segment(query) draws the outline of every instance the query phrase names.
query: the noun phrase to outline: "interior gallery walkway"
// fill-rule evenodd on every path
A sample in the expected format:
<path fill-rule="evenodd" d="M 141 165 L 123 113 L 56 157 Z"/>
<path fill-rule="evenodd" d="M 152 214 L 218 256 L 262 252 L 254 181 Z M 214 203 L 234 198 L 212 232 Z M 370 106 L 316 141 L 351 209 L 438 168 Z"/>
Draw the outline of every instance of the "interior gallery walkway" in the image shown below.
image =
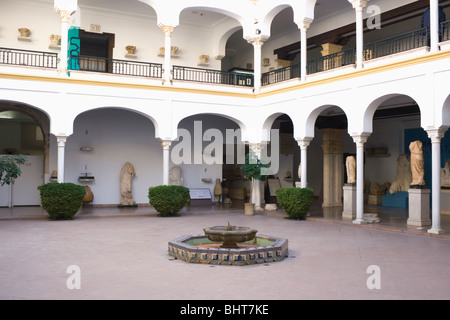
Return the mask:
<path fill-rule="evenodd" d="M 314 204 L 306 221 L 285 220 L 286 215 L 282 210 L 257 212 L 254 216 L 246 216 L 242 208 L 205 207 L 185 208 L 179 218 L 159 218 L 151 206 L 134 209 L 102 208 L 83 208 L 72 221 L 48 221 L 46 213 L 40 208 L 0 208 L 0 289 L 0 300 L 37 299 L 56 299 L 91 300 L 95 299 L 204 300 L 226 299 L 231 300 L 362 299 L 450 299 L 450 281 L 448 275 L 450 263 L 450 220 L 443 216 L 442 223 L 446 233 L 438 235 L 427 234 L 426 230 L 406 228 L 406 215 L 399 210 L 381 210 L 381 223 L 368 225 L 355 225 L 341 219 L 332 212 L 326 212 Z M 168 242 L 185 235 L 203 234 L 203 228 L 218 225 L 226 225 L 227 223 L 255 228 L 259 233 L 288 239 L 289 253 L 283 261 L 242 267 L 195 264 L 173 259 L 167 252 Z M 80 289 L 69 289 L 68 285 L 71 275 L 70 266 L 79 267 Z M 379 288 L 369 288 L 374 265 L 378 273 Z"/>

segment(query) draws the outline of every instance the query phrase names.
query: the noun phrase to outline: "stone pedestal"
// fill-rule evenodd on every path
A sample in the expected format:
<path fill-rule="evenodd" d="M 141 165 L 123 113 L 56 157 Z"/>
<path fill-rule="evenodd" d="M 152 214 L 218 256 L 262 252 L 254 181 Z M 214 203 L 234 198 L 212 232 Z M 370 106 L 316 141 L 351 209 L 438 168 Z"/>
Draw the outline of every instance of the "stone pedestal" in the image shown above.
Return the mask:
<path fill-rule="evenodd" d="M 411 226 L 422 227 L 427 226 L 431 226 L 430 211 L 430 189 L 420 188 L 411 188 L 408 190 L 409 196 L 409 217 L 407 221 L 407 225 Z"/>
<path fill-rule="evenodd" d="M 343 188 L 343 196 L 344 198 L 343 203 L 343 207 L 342 218 L 345 219 L 352 219 L 352 220 L 356 218 L 356 185 L 352 184 L 346 184 Z"/>

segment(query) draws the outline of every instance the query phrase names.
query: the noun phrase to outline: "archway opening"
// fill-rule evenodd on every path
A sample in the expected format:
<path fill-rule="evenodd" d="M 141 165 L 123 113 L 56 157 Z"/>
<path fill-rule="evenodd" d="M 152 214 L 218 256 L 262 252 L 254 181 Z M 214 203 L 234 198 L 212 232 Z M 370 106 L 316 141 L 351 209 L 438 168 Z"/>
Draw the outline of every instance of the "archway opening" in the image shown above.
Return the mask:
<path fill-rule="evenodd" d="M 163 180 L 163 150 L 160 142 L 155 136 L 155 126 L 150 118 L 127 109 L 115 107 L 105 107 L 84 112 L 77 116 L 74 122 L 74 133 L 68 137 L 65 148 L 66 154 L 71 156 L 65 158 L 65 181 L 89 186 L 94 194 L 94 201 L 88 205 L 99 206 L 118 206 L 121 200 L 120 181 L 120 172 L 128 161 L 135 169 L 135 175 L 132 180 L 132 196 L 137 205 L 148 205 L 148 188 L 152 186 L 161 185 Z M 53 169 L 57 168 L 56 154 L 51 163 Z M 57 147 L 55 140 L 53 146 Z"/>
<path fill-rule="evenodd" d="M 0 155 L 16 155 L 21 154 L 26 156 L 27 160 L 26 164 L 21 166 L 22 175 L 15 181 L 14 185 L 0 187 L 0 206 L 36 206 L 40 204 L 40 196 L 37 187 L 43 183 L 48 172 L 49 134 L 50 121 L 47 115 L 35 108 L 24 104 L 10 101 L 0 101 Z"/>

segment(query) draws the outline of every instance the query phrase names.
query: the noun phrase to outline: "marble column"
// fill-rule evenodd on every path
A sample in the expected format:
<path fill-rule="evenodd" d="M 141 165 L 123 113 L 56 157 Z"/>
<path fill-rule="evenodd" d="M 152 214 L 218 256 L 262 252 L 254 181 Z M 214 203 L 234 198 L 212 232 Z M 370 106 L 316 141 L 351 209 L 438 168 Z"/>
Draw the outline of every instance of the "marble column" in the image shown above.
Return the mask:
<path fill-rule="evenodd" d="M 57 164 L 58 172 L 57 170 L 58 183 L 64 183 L 65 179 L 64 177 L 65 175 L 65 147 L 68 136 L 57 136 L 58 154 L 57 160 Z"/>
<path fill-rule="evenodd" d="M 301 171 L 300 184 L 301 188 L 306 188 L 308 183 L 307 182 L 307 149 L 310 144 L 312 140 L 312 138 L 302 138 L 304 139 L 297 140 L 297 142 L 301 150 L 301 156 L 300 160 L 301 164 Z"/>
<path fill-rule="evenodd" d="M 175 27 L 171 26 L 166 26 L 164 25 L 160 27 L 163 31 L 165 36 L 165 43 L 164 64 L 164 84 L 167 85 L 171 85 L 172 81 L 171 70 L 172 72 L 171 59 L 171 40 L 173 32 Z"/>
<path fill-rule="evenodd" d="M 351 136 L 356 144 L 356 205 L 356 218 L 352 223 L 359 224 L 364 224 L 364 163 L 364 145 L 367 141 L 370 134 L 364 132 L 363 134 Z"/>
<path fill-rule="evenodd" d="M 300 55 L 301 53 L 300 62 L 300 73 L 301 81 L 304 82 L 306 81 L 307 73 L 307 31 L 309 27 L 312 22 L 312 19 L 305 18 L 302 22 L 302 23 L 298 25 L 300 30 L 301 36 L 301 48 Z"/>
<path fill-rule="evenodd" d="M 346 131 L 339 129 L 322 129 L 323 141 L 322 147 L 323 151 L 323 202 L 322 207 L 337 207 L 342 206 L 342 190 L 344 173 L 343 168 L 342 137 L 342 134 Z"/>
<path fill-rule="evenodd" d="M 434 129 L 436 130 L 427 130 L 428 135 L 431 140 L 432 146 L 432 201 L 432 224 L 431 229 L 428 229 L 428 233 L 436 234 L 440 234 L 444 232 L 441 227 L 441 198 L 441 144 L 440 146 L 441 140 L 444 136 L 446 130 Z"/>
<path fill-rule="evenodd" d="M 364 29 L 363 22 L 363 10 L 366 6 L 369 0 L 349 0 L 356 12 L 356 65 L 357 69 L 361 69 L 363 66 L 363 51 L 364 47 L 363 34 Z"/>
<path fill-rule="evenodd" d="M 58 10 L 58 14 L 60 15 L 61 23 L 61 46 L 59 58 L 60 58 L 59 67 L 59 72 L 67 72 L 68 66 L 68 41 L 69 21 L 70 17 L 73 13 L 74 12 L 63 10 Z"/>
<path fill-rule="evenodd" d="M 430 31 L 429 29 L 430 35 L 430 52 L 435 52 L 439 51 L 439 32 L 440 27 L 439 18 L 439 1 L 437 0 L 430 0 Z"/>
<path fill-rule="evenodd" d="M 259 38 L 253 39 L 247 41 L 252 44 L 254 48 L 254 92 L 260 92 L 261 88 L 261 84 L 262 70 L 261 66 L 262 64 L 262 52 L 261 54 L 263 44 L 266 39 L 262 37 L 257 37 Z"/>
<path fill-rule="evenodd" d="M 163 185 L 169 185 L 169 179 L 170 161 L 170 148 L 172 141 L 170 140 L 163 140 L 162 139 L 161 144 L 163 148 Z"/>

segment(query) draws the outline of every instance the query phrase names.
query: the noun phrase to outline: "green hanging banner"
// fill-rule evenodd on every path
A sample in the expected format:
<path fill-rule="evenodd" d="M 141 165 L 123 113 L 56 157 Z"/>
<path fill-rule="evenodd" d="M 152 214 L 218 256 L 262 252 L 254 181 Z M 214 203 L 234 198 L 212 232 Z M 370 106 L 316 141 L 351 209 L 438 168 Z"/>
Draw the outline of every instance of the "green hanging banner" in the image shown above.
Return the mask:
<path fill-rule="evenodd" d="M 81 43 L 79 35 L 79 27 L 70 27 L 68 33 L 69 44 L 68 49 L 68 69 L 71 70 L 78 70 L 80 69 L 79 62 L 80 51 L 81 47 Z"/>

